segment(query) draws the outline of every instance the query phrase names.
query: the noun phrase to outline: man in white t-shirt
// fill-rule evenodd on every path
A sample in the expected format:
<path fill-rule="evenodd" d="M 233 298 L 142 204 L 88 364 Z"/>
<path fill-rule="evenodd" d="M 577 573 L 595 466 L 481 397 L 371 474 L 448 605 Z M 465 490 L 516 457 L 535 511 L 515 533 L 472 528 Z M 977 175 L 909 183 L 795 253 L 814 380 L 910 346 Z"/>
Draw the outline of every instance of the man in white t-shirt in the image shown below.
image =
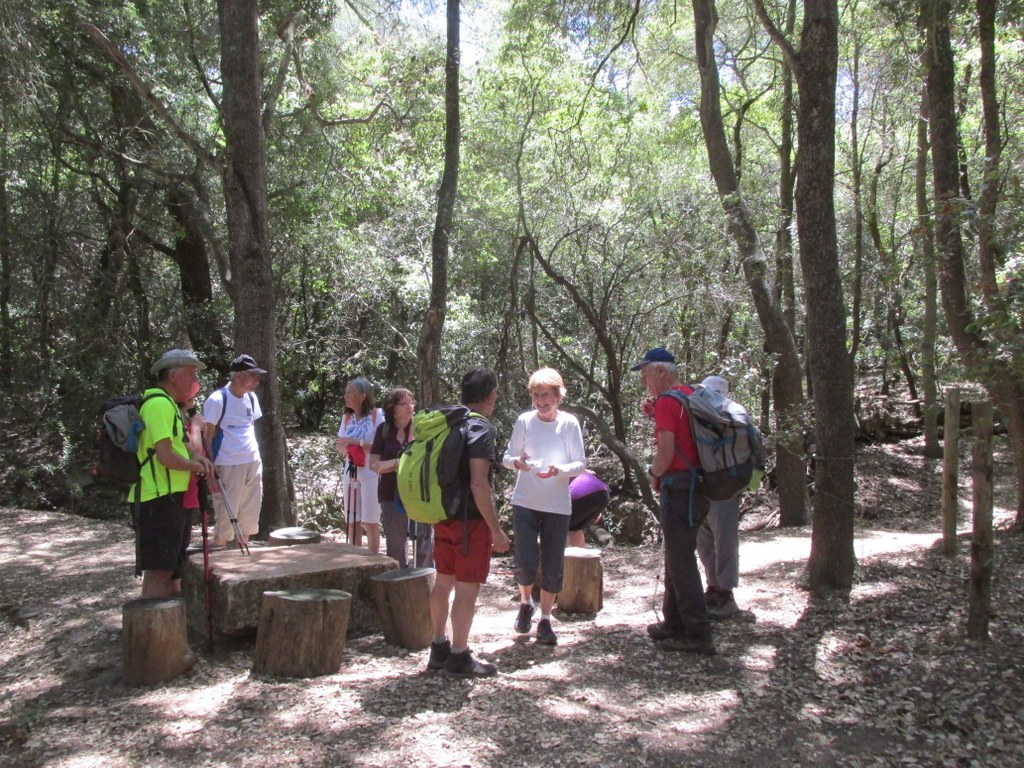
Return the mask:
<path fill-rule="evenodd" d="M 214 545 L 225 545 L 236 537 L 229 519 L 227 506 L 235 513 L 240 530 L 245 540 L 259 531 L 259 519 L 262 502 L 262 463 L 254 427 L 255 421 L 263 415 L 254 391 L 260 386 L 262 374 L 267 374 L 250 355 L 240 355 L 230 363 L 228 385 L 212 393 L 205 401 L 203 412 L 206 449 L 216 468 L 219 490 L 214 492 L 215 519 L 214 534 Z M 228 505 L 224 504 L 222 494 L 228 495 Z"/>

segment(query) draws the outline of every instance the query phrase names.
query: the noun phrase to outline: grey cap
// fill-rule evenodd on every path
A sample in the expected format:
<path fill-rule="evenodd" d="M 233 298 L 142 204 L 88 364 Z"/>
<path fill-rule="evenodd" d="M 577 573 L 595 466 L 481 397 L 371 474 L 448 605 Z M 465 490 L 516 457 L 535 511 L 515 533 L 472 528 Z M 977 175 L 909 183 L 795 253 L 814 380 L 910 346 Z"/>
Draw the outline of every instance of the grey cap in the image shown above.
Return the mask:
<path fill-rule="evenodd" d="M 180 349 L 171 349 L 152 365 L 151 372 L 153 375 L 157 375 L 162 371 L 167 369 L 192 366 L 197 368 L 197 370 L 204 370 L 207 366 L 199 360 L 192 351 Z"/>
<path fill-rule="evenodd" d="M 706 377 L 701 383 L 701 386 L 714 391 L 724 396 L 729 396 L 729 383 L 725 378 L 715 375 Z"/>

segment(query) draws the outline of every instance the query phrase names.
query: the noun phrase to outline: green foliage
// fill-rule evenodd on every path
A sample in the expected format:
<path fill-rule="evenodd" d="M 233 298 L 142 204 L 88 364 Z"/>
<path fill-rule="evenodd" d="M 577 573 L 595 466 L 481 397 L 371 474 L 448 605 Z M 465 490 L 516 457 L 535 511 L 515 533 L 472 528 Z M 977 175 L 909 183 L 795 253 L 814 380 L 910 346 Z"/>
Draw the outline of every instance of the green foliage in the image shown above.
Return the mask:
<path fill-rule="evenodd" d="M 340 457 L 334 449 L 334 439 L 312 434 L 295 434 L 289 444 L 289 463 L 292 470 L 293 482 L 296 492 L 296 516 L 298 525 L 322 532 L 344 527 L 344 513 L 341 507 L 342 490 Z"/>
<path fill-rule="evenodd" d="M 449 300 L 440 370 L 446 398 L 454 398 L 463 369 L 480 361 L 496 366 L 504 381 L 498 420 L 504 427 L 526 403 L 522 387 L 530 370 L 545 363 L 562 369 L 573 400 L 621 422 L 624 438 L 643 451 L 649 439 L 635 404 L 643 397 L 635 377 L 615 378 L 647 345 L 666 344 L 678 354 L 686 380 L 721 372 L 749 404 L 769 385 L 762 335 L 708 167 L 698 112 L 699 81 L 688 9 L 669 3 L 636 6 L 624 0 L 514 1 L 464 7 L 460 184 L 451 243 Z M 0 0 L 0 64 L 8 75 L 0 89 L 0 257 L 0 350 L 9 402 L 21 404 L 5 429 L 32 429 L 46 447 L 43 461 L 5 465 L 4 488 L 19 488 L 26 503 L 50 503 L 49 480 L 85 463 L 96 402 L 143 386 L 147 363 L 166 347 L 204 344 L 215 356 L 232 347 L 225 215 L 218 169 L 197 157 L 77 24 L 93 23 L 109 37 L 177 123 L 204 151 L 222 157 L 217 7 L 211 0 L 186 3 L 42 2 L 26 5 Z M 338 512 L 330 478 L 335 461 L 329 442 L 347 380 L 366 375 L 381 393 L 394 384 L 415 388 L 419 365 L 416 350 L 429 290 L 430 248 L 442 162 L 444 45 L 442 9 L 398 12 L 389 2 L 364 9 L 361 20 L 346 6 L 304 2 L 293 56 L 266 135 L 280 374 L 288 424 L 318 434 L 322 446 L 292 446 L 303 517 L 324 527 Z M 896 371 L 889 308 L 901 297 L 901 330 L 913 357 L 919 351 L 924 301 L 913 179 L 921 79 L 915 6 L 891 2 L 845 5 L 842 10 L 836 198 L 848 295 L 853 283 L 857 227 L 851 145 L 856 83 L 863 195 L 873 177 L 881 250 L 865 236 L 863 329 L 858 366 Z M 726 125 L 747 205 L 772 265 L 780 214 L 779 186 L 782 95 L 780 57 L 747 4 L 720 2 L 716 44 Z M 1001 355 L 1021 361 L 1019 328 L 1024 311 L 1019 252 L 1024 226 L 1020 141 L 1024 80 L 1018 23 L 1006 8 L 997 50 L 1006 144 L 998 225 L 1005 245 L 1000 287 L 1007 312 L 978 314 L 986 335 L 1004 338 Z M 972 9 L 963 8 L 956 27 L 965 169 L 976 195 L 983 164 Z M 295 6 L 274 2 L 261 6 L 261 73 L 266 97 L 285 50 L 277 30 Z M 213 278 L 199 306 L 185 307 L 179 246 L 186 235 L 199 237 Z M 568 291 L 520 243 L 528 233 L 559 278 L 573 287 L 611 339 L 610 356 Z M 175 191 L 197 208 L 189 232 L 167 203 Z M 939 371 L 959 373 L 948 339 L 940 334 Z M 768 3 L 772 17 L 782 20 L 784 3 Z"/>

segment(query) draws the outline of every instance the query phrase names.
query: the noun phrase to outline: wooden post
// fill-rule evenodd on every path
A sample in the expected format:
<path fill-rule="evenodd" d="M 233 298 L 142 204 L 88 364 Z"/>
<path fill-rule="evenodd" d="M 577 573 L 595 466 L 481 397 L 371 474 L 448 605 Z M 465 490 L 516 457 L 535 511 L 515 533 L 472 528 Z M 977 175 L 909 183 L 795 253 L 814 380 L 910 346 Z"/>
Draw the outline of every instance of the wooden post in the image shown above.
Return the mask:
<path fill-rule="evenodd" d="M 960 421 L 960 391 L 955 388 L 950 388 L 946 390 L 945 407 L 945 417 L 943 437 L 943 448 L 942 497 L 941 501 L 943 542 L 942 551 L 946 556 L 955 557 L 957 550 L 958 492 L 958 469 L 959 457 L 958 440 Z"/>
<path fill-rule="evenodd" d="M 305 678 L 336 673 L 339 669 L 344 648 L 351 604 L 351 594 L 340 590 L 326 589 L 306 589 L 302 590 L 271 591 L 263 592 L 252 671 L 257 674 L 281 677 L 298 677 Z"/>
<path fill-rule="evenodd" d="M 412 568 L 392 570 L 372 577 L 371 581 L 375 602 L 386 642 L 412 650 L 421 650 L 430 646 L 433 637 L 429 606 L 429 597 L 435 575 L 434 568 Z"/>
<path fill-rule="evenodd" d="M 307 544 L 318 543 L 322 540 L 320 533 L 303 527 L 288 527 L 274 530 L 270 534 L 268 540 L 269 546 L 289 546 L 301 544 Z"/>
<path fill-rule="evenodd" d="M 603 569 L 600 550 L 574 547 L 567 547 L 565 551 L 563 588 L 557 599 L 560 610 L 569 613 L 580 613 L 591 614 L 599 612 L 603 606 Z"/>
<path fill-rule="evenodd" d="M 988 400 L 972 403 L 972 416 L 974 439 L 972 462 L 973 488 L 973 524 L 967 632 L 969 638 L 981 641 L 988 640 L 988 625 L 991 603 L 991 581 L 994 550 L 993 545 L 993 457 L 992 446 L 993 424 L 992 404 Z"/>
<path fill-rule="evenodd" d="M 188 643 L 185 604 L 183 599 L 176 597 L 138 599 L 125 603 L 122 612 L 122 634 L 124 682 L 126 686 L 152 685 L 171 680 L 192 668 L 197 660 Z"/>

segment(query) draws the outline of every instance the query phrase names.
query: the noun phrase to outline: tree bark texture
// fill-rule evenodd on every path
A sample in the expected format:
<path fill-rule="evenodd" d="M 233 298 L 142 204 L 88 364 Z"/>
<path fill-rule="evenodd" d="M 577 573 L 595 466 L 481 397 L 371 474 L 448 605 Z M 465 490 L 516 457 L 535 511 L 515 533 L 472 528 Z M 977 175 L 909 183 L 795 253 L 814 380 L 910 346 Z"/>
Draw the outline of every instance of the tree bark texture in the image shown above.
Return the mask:
<path fill-rule="evenodd" d="M 146 598 L 134 600 L 124 604 L 122 612 L 122 641 L 124 682 L 126 686 L 152 685 L 171 680 L 192 668 L 197 660 L 189 645 L 184 601 L 180 598 Z"/>
<path fill-rule="evenodd" d="M 919 260 L 923 273 L 924 297 L 924 310 L 920 349 L 924 426 L 925 455 L 932 459 L 943 455 L 938 436 L 938 415 L 942 407 L 939 401 L 936 366 L 937 308 L 937 282 L 934 234 L 928 190 L 928 165 L 930 154 L 928 135 L 928 95 L 925 87 L 922 91 L 920 114 L 917 124 L 917 142 L 915 172 L 915 196 L 917 215 L 916 237 L 915 241 L 918 245 Z"/>
<path fill-rule="evenodd" d="M 178 225 L 179 230 L 170 254 L 178 266 L 181 282 L 187 330 L 194 350 L 200 358 L 219 367 L 219 372 L 226 377 L 228 373 L 226 362 L 231 357 L 228 345 L 224 339 L 215 309 L 208 246 L 201 222 L 202 215 L 195 201 L 195 188 L 177 186 L 167 190 L 166 205 L 168 212 Z"/>
<path fill-rule="evenodd" d="M 993 463 L 992 440 L 993 431 L 992 404 L 986 401 L 972 403 L 972 422 L 974 438 L 972 457 L 973 508 L 969 597 L 967 632 L 971 639 L 981 641 L 988 640 L 988 627 L 991 614 L 991 597 L 994 553 L 993 538 Z"/>
<path fill-rule="evenodd" d="M 777 356 L 773 376 L 776 413 L 779 421 L 776 473 L 780 500 L 780 519 L 783 525 L 804 525 L 807 520 L 806 470 L 804 463 L 802 431 L 798 427 L 804 405 L 801 364 L 796 343 L 782 305 L 767 278 L 766 261 L 761 243 L 741 193 L 738 176 L 729 149 L 721 108 L 720 80 L 714 49 L 714 35 L 718 18 L 714 0 L 693 0 L 696 56 L 702 84 L 700 117 L 711 170 L 727 218 L 729 231 L 740 253 L 745 275 L 765 337 L 766 351 Z"/>
<path fill-rule="evenodd" d="M 12 249 L 10 203 L 8 192 L 8 174 L 0 174 L 0 355 L 4 360 L 13 361 L 12 342 L 14 334 L 11 313 L 11 292 L 14 272 L 13 267 L 14 262 Z M 0 94 L 0 167 L 10 168 L 9 135 L 7 131 L 8 111 L 7 97 Z M 7 389 L 12 382 L 13 365 L 9 364 L 3 366 L 0 372 L 0 385 Z"/>
<path fill-rule="evenodd" d="M 308 678 L 336 673 L 341 665 L 351 610 L 352 594 L 341 590 L 312 588 L 299 590 L 267 591 L 262 594 L 256 644 L 253 656 L 253 672 L 270 676 Z"/>
<path fill-rule="evenodd" d="M 223 111 L 227 158 L 223 171 L 235 316 L 235 352 L 253 355 L 268 372 L 259 391 L 264 416 L 256 422 L 263 465 L 264 498 L 260 522 L 261 532 L 295 524 L 287 477 L 287 449 L 281 417 L 277 364 L 274 287 L 268 229 L 266 149 L 261 110 L 261 83 L 259 66 L 258 7 L 256 0 L 218 0 L 221 41 L 221 65 L 223 84 Z"/>
<path fill-rule="evenodd" d="M 557 600 L 560 609 L 567 613 L 596 614 L 603 606 L 603 567 L 600 550 L 572 547 L 567 547 L 564 554 L 564 582 L 562 591 L 558 595 Z"/>
<path fill-rule="evenodd" d="M 793 257 L 793 221 L 795 176 L 793 166 L 793 143 L 794 79 L 791 65 L 784 59 L 780 64 L 782 84 L 782 102 L 780 106 L 780 135 L 778 144 L 779 166 L 779 219 L 775 240 L 776 284 L 776 297 L 783 307 L 783 312 L 792 333 L 796 334 L 796 300 Z M 788 0 L 785 34 L 791 36 L 795 28 L 796 0 Z"/>
<path fill-rule="evenodd" d="M 959 511 L 959 439 L 960 417 L 960 392 L 955 387 L 946 391 L 944 430 L 943 465 L 941 492 L 941 500 L 943 543 L 943 554 L 949 557 L 955 557 L 957 549 L 957 534 Z"/>
<path fill-rule="evenodd" d="M 797 133 L 798 145 L 795 203 L 799 234 L 799 253 L 805 292 L 807 358 L 816 425 L 815 482 L 811 552 L 808 567 L 812 593 L 818 598 L 834 593 L 848 594 L 852 584 L 855 561 L 853 546 L 854 482 L 853 377 L 847 354 L 846 311 L 839 263 L 834 194 L 835 172 L 835 117 L 838 52 L 838 9 L 835 0 L 811 0 L 805 1 L 799 53 L 767 14 L 763 0 L 755 0 L 756 13 L 792 68 L 798 85 Z"/>
<path fill-rule="evenodd" d="M 435 578 L 434 568 L 404 568 L 385 572 L 371 578 L 370 582 L 378 615 L 382 626 L 385 642 L 412 650 L 421 650 L 430 646 L 433 636 L 429 605 L 429 597 Z"/>
<path fill-rule="evenodd" d="M 444 167 L 438 194 L 438 204 L 431 244 L 432 270 L 430 301 L 418 347 L 420 366 L 420 401 L 426 404 L 435 403 L 441 399 L 438 364 L 447 304 L 449 247 L 457 194 L 460 156 L 460 16 L 458 0 L 447 0 L 447 51 L 445 69 L 445 120 Z"/>
<path fill-rule="evenodd" d="M 985 384 L 993 401 L 1005 416 L 1014 457 L 1016 483 L 1018 492 L 1016 522 L 1018 527 L 1024 526 L 1024 388 L 1020 374 L 1013 365 L 1000 359 L 1007 337 L 1006 332 L 994 328 L 986 337 L 976 322 L 969 297 L 965 263 L 967 255 L 962 232 L 963 204 L 959 162 L 958 125 L 955 96 L 955 64 L 950 36 L 951 0 L 925 0 L 924 11 L 927 26 L 928 58 L 927 83 L 928 87 L 935 210 L 935 244 L 941 263 L 939 286 L 950 335 L 968 370 Z M 1006 307 L 985 274 L 992 269 L 994 229 L 991 221 L 979 230 L 979 257 L 983 299 L 989 312 L 1010 322 Z M 993 91 L 984 96 L 986 147 L 997 155 L 987 158 L 986 181 L 995 184 L 992 165 L 998 165 L 999 130 L 998 115 L 990 113 L 989 103 L 995 100 L 994 62 L 990 62 L 981 83 L 983 90 Z M 978 0 L 979 24 L 984 61 L 994 33 L 994 12 L 986 7 L 988 0 Z M 983 201 L 979 202 L 979 220 L 994 218 L 999 193 L 992 188 L 983 188 Z M 1008 334 L 1011 338 L 1019 335 L 1021 329 L 1015 328 Z"/>

